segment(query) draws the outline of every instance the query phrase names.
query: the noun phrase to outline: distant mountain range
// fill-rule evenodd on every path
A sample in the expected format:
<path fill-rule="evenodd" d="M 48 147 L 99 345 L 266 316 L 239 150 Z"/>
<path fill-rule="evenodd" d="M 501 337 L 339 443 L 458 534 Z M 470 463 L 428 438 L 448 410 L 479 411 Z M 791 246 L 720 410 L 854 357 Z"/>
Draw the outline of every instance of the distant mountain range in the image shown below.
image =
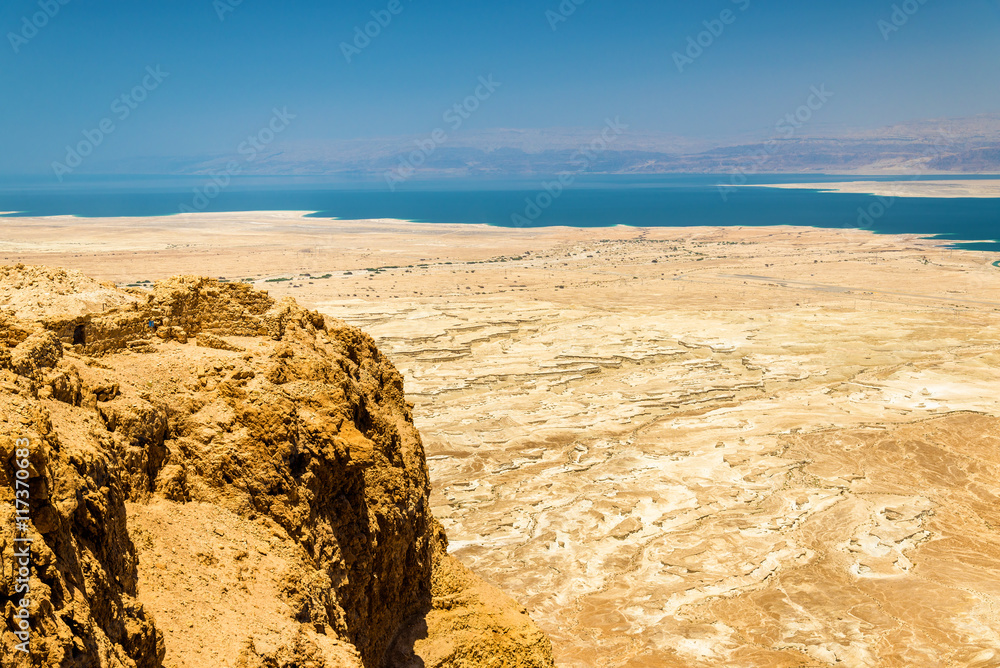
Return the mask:
<path fill-rule="evenodd" d="M 447 131 L 419 136 L 304 144 L 282 143 L 280 149 L 260 152 L 252 162 L 235 155 L 187 159 L 136 161 L 117 166 L 118 171 L 192 175 L 222 172 L 236 162 L 241 175 L 324 175 L 357 178 L 426 178 L 551 175 L 564 172 L 598 174 L 716 173 L 836 173 L 843 174 L 1000 173 L 1000 113 L 966 118 L 939 119 L 905 123 L 874 130 L 829 130 L 821 134 L 798 133 L 790 124 L 772 137 L 737 137 L 716 141 L 700 141 L 663 134 L 621 131 L 619 135 L 604 128 L 532 130 L 503 129 L 448 135 Z"/>

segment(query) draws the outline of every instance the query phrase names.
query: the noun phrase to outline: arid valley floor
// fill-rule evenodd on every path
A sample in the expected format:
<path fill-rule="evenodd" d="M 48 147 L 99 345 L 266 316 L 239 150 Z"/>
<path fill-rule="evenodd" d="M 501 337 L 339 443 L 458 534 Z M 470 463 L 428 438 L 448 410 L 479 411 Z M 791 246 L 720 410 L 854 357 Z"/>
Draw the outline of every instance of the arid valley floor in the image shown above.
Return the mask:
<path fill-rule="evenodd" d="M 150 219 L 6 218 L 1 225 L 0 262 L 60 266 L 127 286 L 189 273 L 246 281 L 368 330 L 403 373 L 430 463 L 434 509 L 452 540 L 452 552 L 473 570 L 517 599 L 553 640 L 557 663 L 568 668 L 659 666 L 1000 666 L 1000 267 L 1000 254 L 948 250 L 929 240 L 810 228 L 508 229 L 379 221 L 340 221 L 275 212 L 195 215 Z"/>

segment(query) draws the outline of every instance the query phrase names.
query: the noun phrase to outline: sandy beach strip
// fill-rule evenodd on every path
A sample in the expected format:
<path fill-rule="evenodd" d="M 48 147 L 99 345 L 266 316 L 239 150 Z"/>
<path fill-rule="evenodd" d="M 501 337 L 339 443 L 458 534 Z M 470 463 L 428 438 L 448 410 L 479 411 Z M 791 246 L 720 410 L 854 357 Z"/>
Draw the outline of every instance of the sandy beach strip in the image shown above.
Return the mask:
<path fill-rule="evenodd" d="M 1000 198 L 1000 178 L 996 179 L 983 179 L 922 181 L 910 180 L 884 181 L 859 181 L 824 183 L 767 184 L 753 186 L 786 189 L 803 189 L 855 194 L 867 194 L 885 197 L 950 198 Z"/>

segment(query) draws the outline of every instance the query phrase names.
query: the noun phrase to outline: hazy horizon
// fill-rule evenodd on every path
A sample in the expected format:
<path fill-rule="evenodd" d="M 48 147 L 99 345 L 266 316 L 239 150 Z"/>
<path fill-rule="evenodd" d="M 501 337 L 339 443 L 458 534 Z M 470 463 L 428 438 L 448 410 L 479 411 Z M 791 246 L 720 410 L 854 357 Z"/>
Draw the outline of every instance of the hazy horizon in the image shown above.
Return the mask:
<path fill-rule="evenodd" d="M 870 129 L 922 119 L 971 117 L 1000 111 L 1000 92 L 994 84 L 1000 73 L 1000 1 L 940 2 L 841 2 L 778 7 L 753 0 L 654 3 L 571 0 L 495 5 L 379 0 L 344 6 L 312 2 L 277 8 L 246 0 L 166 0 L 126 5 L 105 0 L 15 0 L 0 8 L 5 37 L 0 78 L 11 93 L 0 114 L 6 128 L 0 174 L 51 174 L 83 143 L 80 172 L 142 160 L 159 160 L 169 174 L 170 159 L 270 154 L 358 141 L 361 148 L 383 138 L 420 138 L 441 147 L 467 146 L 470 138 L 494 132 L 496 147 L 507 146 L 494 129 L 533 132 L 547 141 L 561 133 L 599 132 L 609 120 L 627 127 L 627 137 L 697 148 L 786 133 L 813 137 L 825 129 Z"/>

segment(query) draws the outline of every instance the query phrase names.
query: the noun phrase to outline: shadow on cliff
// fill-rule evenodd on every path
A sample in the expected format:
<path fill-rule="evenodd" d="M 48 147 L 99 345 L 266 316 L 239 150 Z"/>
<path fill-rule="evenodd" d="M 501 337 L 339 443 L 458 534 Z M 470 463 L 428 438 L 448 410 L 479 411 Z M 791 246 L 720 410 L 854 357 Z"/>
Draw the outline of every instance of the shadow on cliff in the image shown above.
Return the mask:
<path fill-rule="evenodd" d="M 428 639 L 429 633 L 426 617 L 433 607 L 428 603 L 420 613 L 414 615 L 407 620 L 391 644 L 385 663 L 385 668 L 427 668 L 424 660 L 415 653 L 416 642 Z"/>

